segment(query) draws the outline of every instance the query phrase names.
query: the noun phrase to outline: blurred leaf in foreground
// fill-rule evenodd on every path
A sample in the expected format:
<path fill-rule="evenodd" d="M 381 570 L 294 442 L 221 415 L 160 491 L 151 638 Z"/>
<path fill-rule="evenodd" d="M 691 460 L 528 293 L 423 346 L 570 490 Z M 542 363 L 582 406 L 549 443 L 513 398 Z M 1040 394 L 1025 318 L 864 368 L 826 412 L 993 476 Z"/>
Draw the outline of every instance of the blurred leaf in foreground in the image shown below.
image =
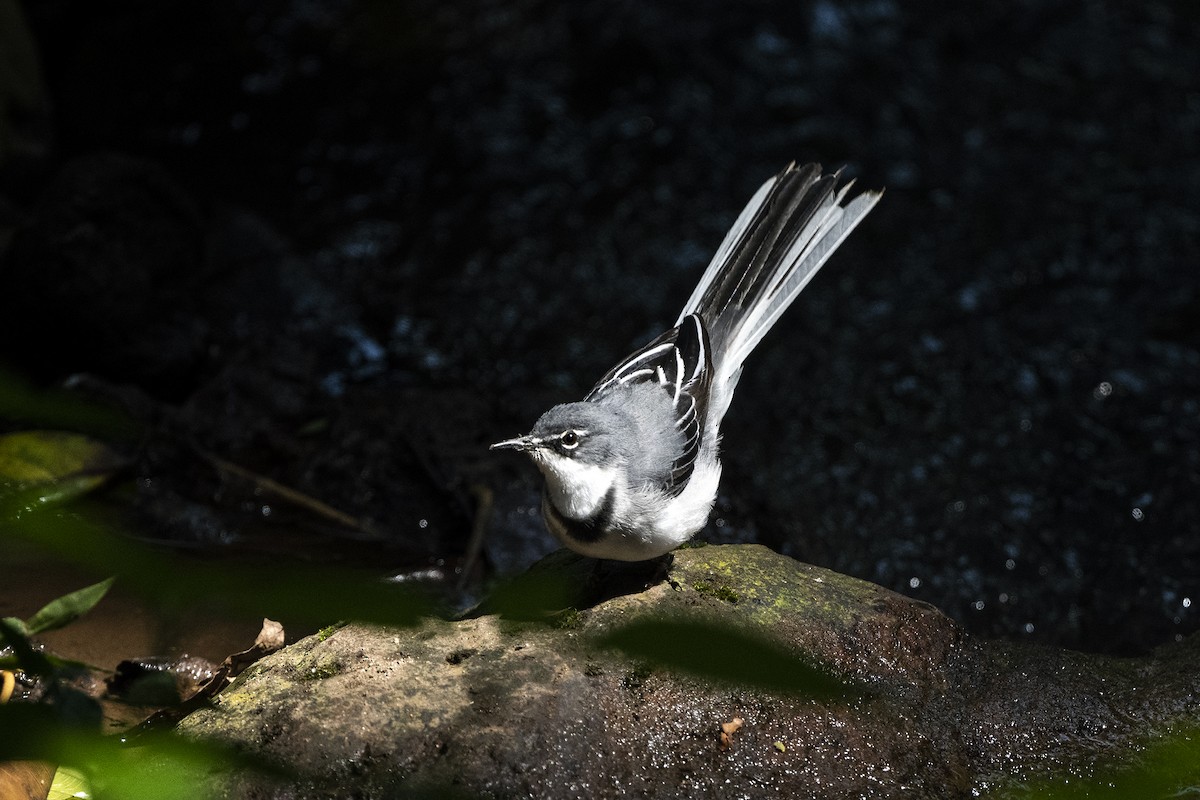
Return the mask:
<path fill-rule="evenodd" d="M 92 796 L 90 784 L 83 772 L 75 768 L 67 767 L 59 767 L 55 772 L 51 786 L 46 800 L 70 800 L 74 798 L 87 798 Z"/>
<path fill-rule="evenodd" d="M 0 436 L 0 498 L 32 488 L 36 491 L 25 493 L 27 500 L 26 510 L 70 500 L 87 493 L 101 484 L 124 465 L 124 460 L 104 443 L 83 435 L 58 431 L 21 431 Z"/>
<path fill-rule="evenodd" d="M 597 639 L 596 644 L 601 648 L 618 650 L 628 656 L 644 660 L 659 666 L 719 682 L 752 686 L 772 691 L 795 693 L 821 698 L 845 697 L 856 693 L 855 688 L 765 638 L 748 634 L 713 622 L 681 618 L 638 619 Z"/>
<path fill-rule="evenodd" d="M 285 621 L 321 624 L 344 618 L 381 624 L 412 625 L 435 610 L 427 597 L 407 586 L 386 582 L 370 571 L 326 566 L 297 565 L 278 562 L 260 565 L 222 564 L 171 554 L 133 540 L 85 517 L 49 507 L 39 501 L 41 489 L 35 487 L 0 495 L 0 529 L 6 537 L 18 537 L 59 558 L 97 574 L 118 576 L 124 588 L 155 600 L 160 605 L 177 608 L 216 607 Z"/>
<path fill-rule="evenodd" d="M 1110 763 L 1095 768 L 1089 778 L 1082 778 L 1075 774 L 1058 776 L 1015 789 L 1002 786 L 998 796 L 1014 800 L 1021 798 L 1044 800 L 1158 800 L 1200 797 L 1200 723 L 1190 723 L 1142 742 L 1135 748 L 1123 749 L 1115 753 Z"/>
<path fill-rule="evenodd" d="M 81 434 L 59 431 L 20 431 L 0 436 L 0 479 L 21 485 L 51 482 L 79 474 L 107 475 L 122 465 L 123 461 L 105 443 Z"/>
<path fill-rule="evenodd" d="M 82 773 L 98 798 L 121 798 L 125 800 L 164 800 L 195 797 L 204 777 L 214 772 L 238 769 L 252 769 L 271 774 L 284 775 L 279 769 L 268 763 L 213 744 L 185 740 L 171 734 L 140 738 L 138 747 L 125 746 L 120 739 L 75 726 L 62 724 L 51 707 L 32 704 L 10 704 L 0 707 L 0 760 L 44 761 L 69 767 Z"/>
<path fill-rule="evenodd" d="M 551 619 L 579 602 L 579 586 L 571 580 L 571 576 L 544 570 L 531 570 L 506 579 L 491 589 L 486 598 L 471 612 L 470 616 L 493 614 L 512 620 L 530 621 Z"/>
<path fill-rule="evenodd" d="M 39 389 L 13 372 L 0 366 L 0 418 L 18 422 L 24 425 L 72 429 L 90 432 L 100 436 L 115 438 L 125 438 L 131 435 L 136 427 L 131 419 L 124 415 L 65 389 Z"/>
<path fill-rule="evenodd" d="M 13 618 L 0 619 L 0 643 L 8 646 L 14 652 L 10 664 L 7 659 L 1 666 L 7 669 L 15 669 L 34 675 L 49 676 L 55 674 L 55 664 L 47 655 L 34 648 L 18 625 L 20 621 Z"/>

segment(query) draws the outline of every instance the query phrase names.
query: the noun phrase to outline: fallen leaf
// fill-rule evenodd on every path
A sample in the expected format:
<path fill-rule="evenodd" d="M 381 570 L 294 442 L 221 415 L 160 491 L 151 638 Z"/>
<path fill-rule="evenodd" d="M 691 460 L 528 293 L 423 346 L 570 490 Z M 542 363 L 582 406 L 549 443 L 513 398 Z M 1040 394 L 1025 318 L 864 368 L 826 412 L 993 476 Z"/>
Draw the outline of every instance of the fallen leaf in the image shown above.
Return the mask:
<path fill-rule="evenodd" d="M 264 649 L 266 654 L 282 648 L 286 639 L 285 632 L 282 624 L 264 617 L 262 628 L 255 642 L 255 646 Z"/>
<path fill-rule="evenodd" d="M 744 724 L 744 720 L 740 717 L 735 716 L 729 722 L 721 723 L 720 744 L 722 750 L 728 749 L 732 744 L 733 740 L 733 736 Z"/>
<path fill-rule="evenodd" d="M 261 658 L 282 648 L 286 638 L 282 624 L 264 617 L 262 628 L 253 645 L 246 650 L 232 654 L 226 658 L 222 664 L 222 669 L 226 671 L 229 679 L 236 677 L 247 667 Z"/>
<path fill-rule="evenodd" d="M 38 761 L 13 761 L 0 763 L 0 798 L 19 798 L 31 800 L 40 800 L 47 797 L 55 770 L 55 765 Z"/>
<path fill-rule="evenodd" d="M 185 716 L 208 702 L 248 667 L 263 657 L 282 648 L 285 642 L 285 633 L 281 623 L 264 617 L 262 628 L 253 646 L 245 650 L 228 656 L 212 676 L 202 683 L 193 694 L 174 707 L 162 709 L 149 717 L 135 730 L 138 735 L 157 729 L 173 727 Z"/>

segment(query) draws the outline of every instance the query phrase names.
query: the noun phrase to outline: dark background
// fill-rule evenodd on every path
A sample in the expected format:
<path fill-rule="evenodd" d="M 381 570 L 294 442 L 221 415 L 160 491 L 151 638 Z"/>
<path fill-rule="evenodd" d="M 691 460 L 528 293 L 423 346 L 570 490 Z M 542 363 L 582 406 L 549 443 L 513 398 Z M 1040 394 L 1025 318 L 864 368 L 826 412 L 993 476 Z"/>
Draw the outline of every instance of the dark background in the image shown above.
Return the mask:
<path fill-rule="evenodd" d="M 750 361 L 724 429 L 726 471 L 709 541 L 750 541 L 929 600 L 975 632 L 1119 653 L 1141 652 L 1200 629 L 1200 210 L 1200 10 L 1192 3 L 1021 2 L 959 10 L 931 2 L 467 2 L 162 0 L 74 2 L 39 0 L 23 7 L 41 59 L 47 103 L 8 104 L 8 124 L 26 144 L 1 163 L 0 360 L 45 386 L 82 371 L 151 426 L 123 495 L 147 535 L 237 553 L 277 550 L 299 558 L 369 562 L 389 571 L 452 576 L 484 496 L 494 497 L 487 556 L 495 571 L 514 572 L 554 547 L 536 519 L 536 471 L 485 444 L 524 431 L 549 404 L 579 397 L 611 363 L 670 324 L 736 213 L 760 183 L 792 160 L 817 160 L 887 194 Z M 201 450 L 282 482 L 370 523 L 353 532 L 314 522 L 263 526 L 264 503 L 196 461 Z"/>

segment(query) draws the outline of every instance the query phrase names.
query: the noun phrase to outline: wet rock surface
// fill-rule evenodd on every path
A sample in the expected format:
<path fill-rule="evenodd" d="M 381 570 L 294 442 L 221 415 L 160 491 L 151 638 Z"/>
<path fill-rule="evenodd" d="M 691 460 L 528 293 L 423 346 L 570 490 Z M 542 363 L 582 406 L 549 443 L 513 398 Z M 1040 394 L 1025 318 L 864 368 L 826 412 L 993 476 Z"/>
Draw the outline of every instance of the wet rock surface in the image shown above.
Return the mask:
<path fill-rule="evenodd" d="M 480 797 L 788 797 L 951 798 L 991 790 L 1068 765 L 1084 778 L 1090 762 L 1119 753 L 1133 742 L 1137 728 L 1195 719 L 1200 676 L 1180 667 L 1196 656 L 1195 640 L 1137 661 L 974 640 L 936 609 L 867 583 L 794 561 L 757 546 L 714 546 L 677 552 L 664 582 L 536 623 L 487 614 L 458 621 L 430 621 L 417 628 L 387 630 L 351 625 L 310 637 L 264 660 L 220 696 L 215 707 L 192 714 L 180 725 L 183 733 L 233 742 L 242 750 L 276 759 L 298 773 L 293 781 L 276 782 L 244 773 L 215 775 L 205 790 L 217 796 L 342 796 L 349 786 L 361 797 L 417 795 Z M 800 666 L 819 662 L 845 685 L 821 696 L 717 684 L 596 645 L 645 620 L 719 622 L 770 641 Z M 591 564 L 559 553 L 539 570 L 584 587 Z M 736 718 L 743 724 L 722 742 L 721 725 Z M 732 650 L 721 655 L 735 665 L 748 653 Z"/>

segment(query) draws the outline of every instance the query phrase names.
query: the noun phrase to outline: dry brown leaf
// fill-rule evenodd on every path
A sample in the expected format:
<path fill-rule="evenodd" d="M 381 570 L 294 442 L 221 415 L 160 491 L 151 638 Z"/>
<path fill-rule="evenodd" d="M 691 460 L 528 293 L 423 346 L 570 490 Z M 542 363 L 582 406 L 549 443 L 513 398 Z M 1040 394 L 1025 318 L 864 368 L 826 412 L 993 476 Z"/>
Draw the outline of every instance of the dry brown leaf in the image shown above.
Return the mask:
<path fill-rule="evenodd" d="M 172 727 L 182 718 L 214 697 L 238 675 L 257 660 L 282 648 L 285 642 L 285 634 L 282 624 L 264 617 L 262 628 L 253 645 L 246 650 L 228 656 L 214 674 L 198 688 L 196 692 L 177 706 L 160 710 L 144 721 L 137 729 L 138 733 L 157 728 Z"/>
<path fill-rule="evenodd" d="M 744 720 L 740 717 L 734 716 L 730 722 L 722 723 L 721 728 L 724 733 L 731 735 L 735 734 L 744 724 Z"/>
<path fill-rule="evenodd" d="M 40 800 L 47 797 L 51 786 L 56 767 L 51 763 L 30 761 L 0 762 L 0 798 L 20 798 L 20 800 Z"/>
<path fill-rule="evenodd" d="M 283 627 L 279 622 L 264 618 L 262 628 L 253 645 L 246 650 L 232 654 L 222 662 L 222 669 L 226 670 L 226 677 L 231 680 L 236 677 L 249 666 L 261 658 L 282 648 L 285 641 L 285 635 Z"/>
<path fill-rule="evenodd" d="M 728 749 L 732 744 L 734 735 L 744 724 L 743 718 L 735 716 L 729 722 L 721 723 L 720 746 L 722 750 Z"/>
<path fill-rule="evenodd" d="M 268 654 L 283 647 L 286 639 L 284 629 L 281 623 L 264 617 L 262 628 L 255 641 L 255 646 L 265 649 L 264 654 Z"/>

